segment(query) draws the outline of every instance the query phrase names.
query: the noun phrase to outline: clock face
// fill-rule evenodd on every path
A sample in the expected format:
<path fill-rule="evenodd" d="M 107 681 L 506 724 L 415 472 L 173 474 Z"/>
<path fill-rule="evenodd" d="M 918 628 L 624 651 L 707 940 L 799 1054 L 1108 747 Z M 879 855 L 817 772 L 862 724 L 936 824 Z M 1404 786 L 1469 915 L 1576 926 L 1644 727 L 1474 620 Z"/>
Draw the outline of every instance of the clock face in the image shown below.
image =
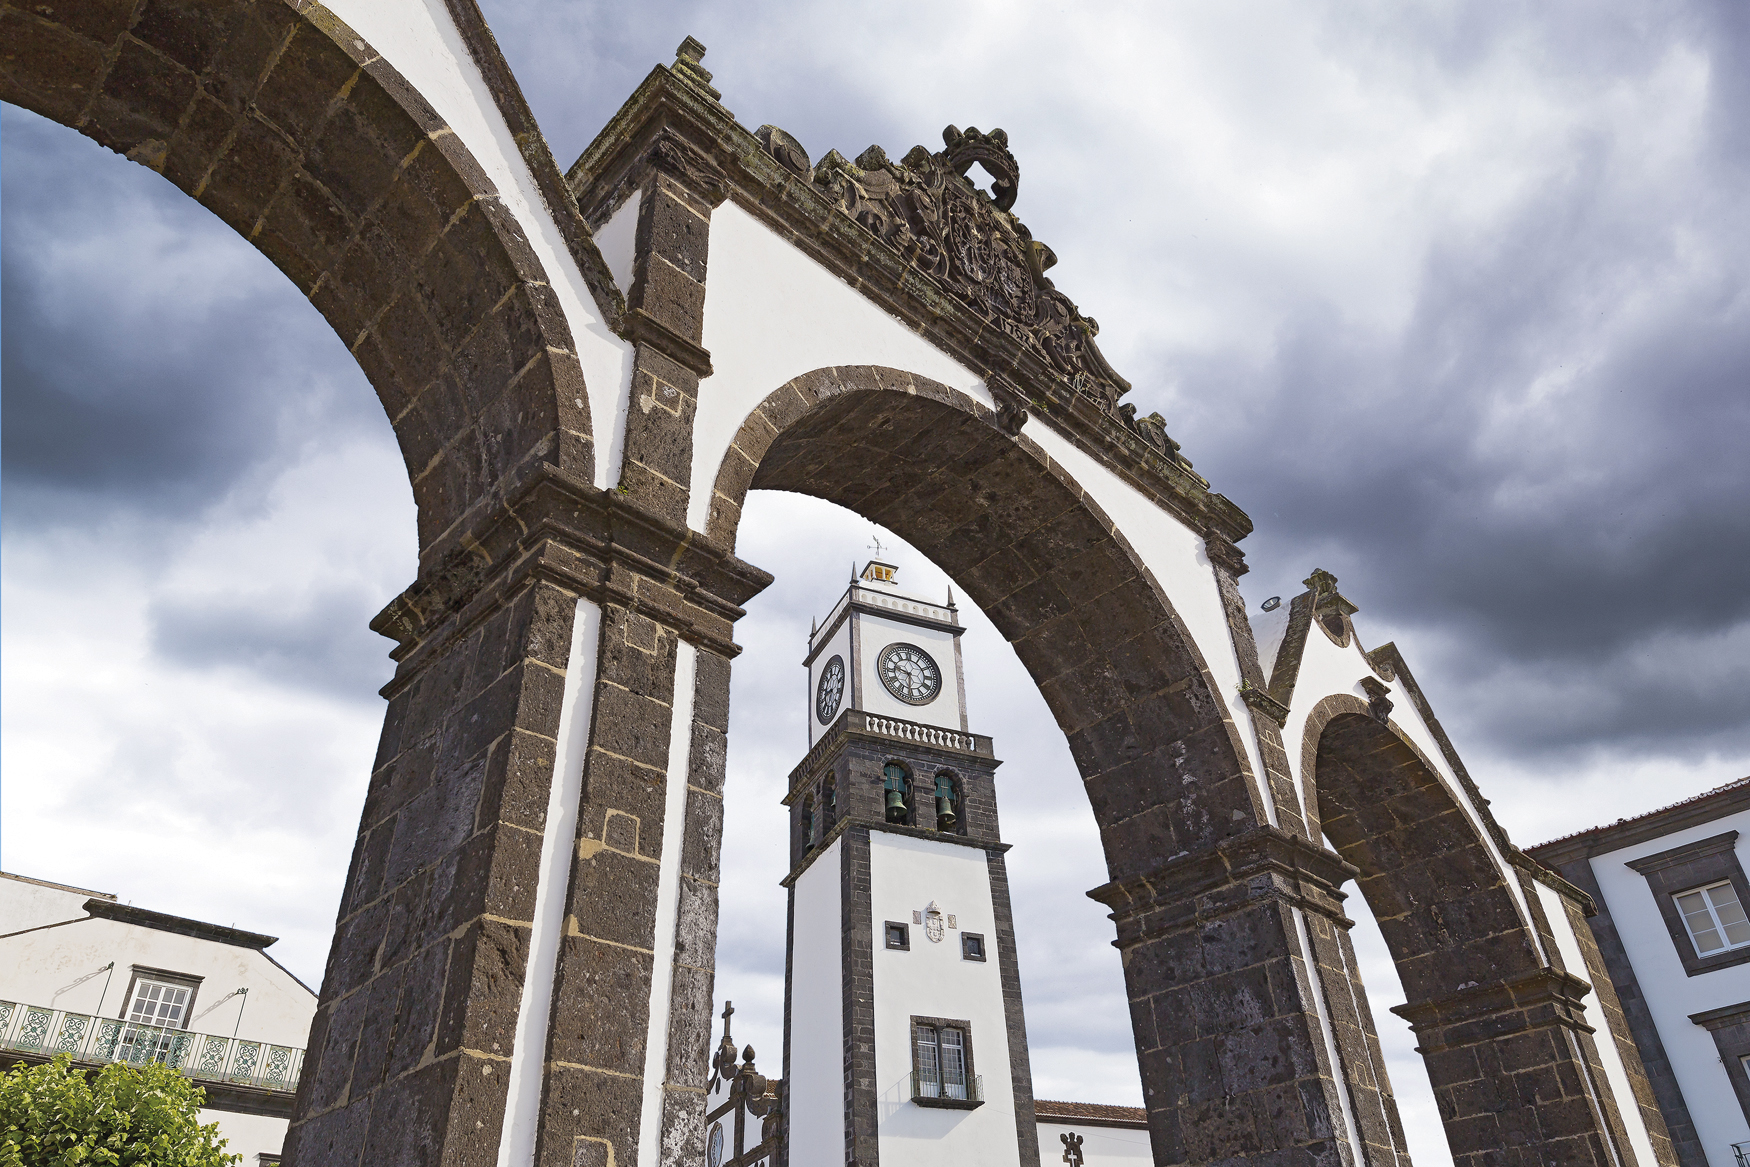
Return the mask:
<path fill-rule="evenodd" d="M 845 678 L 845 666 L 841 656 L 834 655 L 821 671 L 816 697 L 816 712 L 821 725 L 829 724 L 839 708 L 842 700 Z"/>
<path fill-rule="evenodd" d="M 914 705 L 928 704 L 936 698 L 941 688 L 941 673 L 935 661 L 922 648 L 906 643 L 895 643 L 883 649 L 878 659 L 878 669 L 881 680 L 890 693 L 901 701 Z"/>

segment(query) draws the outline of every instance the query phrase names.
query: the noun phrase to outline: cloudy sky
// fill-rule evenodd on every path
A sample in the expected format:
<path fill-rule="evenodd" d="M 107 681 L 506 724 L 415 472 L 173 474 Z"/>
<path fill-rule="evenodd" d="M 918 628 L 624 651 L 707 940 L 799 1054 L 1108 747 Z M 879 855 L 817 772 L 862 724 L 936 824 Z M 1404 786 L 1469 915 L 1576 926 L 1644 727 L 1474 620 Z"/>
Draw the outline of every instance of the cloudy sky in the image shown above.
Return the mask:
<path fill-rule="evenodd" d="M 1368 645 L 1396 639 L 1513 838 L 1526 844 L 1662 805 L 1750 772 L 1750 214 L 1750 9 L 1739 3 L 1058 5 L 488 2 L 486 9 L 562 166 L 689 32 L 744 125 L 783 125 L 813 154 L 938 144 L 943 124 L 1006 127 L 1023 170 L 1018 212 L 1061 258 L 1053 277 L 1102 325 L 1102 347 L 1213 484 L 1253 515 L 1247 597 L 1291 596 L 1314 565 L 1338 574 Z M 0 861 L 7 870 L 99 888 L 148 906 L 282 935 L 275 952 L 311 984 L 318 980 L 380 720 L 387 646 L 365 623 L 414 573 L 412 503 L 392 436 L 367 384 L 322 320 L 259 255 L 170 185 L 64 129 L 7 106 L 0 116 L 4 427 L 0 519 Z M 1139 1098 L 1110 926 L 1080 892 L 1104 880 L 1088 805 L 1036 692 L 999 636 L 969 612 L 972 716 L 1008 759 L 1002 793 L 1039 1094 L 1107 1102 Z M 740 553 L 779 577 L 739 629 L 720 977 L 743 1036 L 777 1069 L 783 903 L 768 841 L 782 821 L 776 794 L 803 746 L 801 642 L 875 532 L 865 521 L 808 498 L 762 496 L 748 513 Z M 1446 1155 L 1414 1054 L 1385 1005 L 1400 998 L 1388 962 L 1366 965 L 1420 1162 Z M 904 548 L 902 580 L 933 593 L 947 581 Z"/>

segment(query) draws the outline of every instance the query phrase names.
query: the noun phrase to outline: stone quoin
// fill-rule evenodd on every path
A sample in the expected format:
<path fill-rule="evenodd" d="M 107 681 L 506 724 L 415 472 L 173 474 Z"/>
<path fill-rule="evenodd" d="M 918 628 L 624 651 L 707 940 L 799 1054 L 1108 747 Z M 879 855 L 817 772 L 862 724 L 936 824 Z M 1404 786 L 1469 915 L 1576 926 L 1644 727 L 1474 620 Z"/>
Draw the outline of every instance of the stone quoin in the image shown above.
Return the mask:
<path fill-rule="evenodd" d="M 941 146 L 812 157 L 780 128 L 746 129 L 723 104 L 695 40 L 652 71 L 569 171 L 559 170 L 474 0 L 56 0 L 0 3 L 0 97 L 72 128 L 162 175 L 225 220 L 286 273 L 355 353 L 393 423 L 418 505 L 420 572 L 372 624 L 395 642 L 396 672 L 286 1146 L 287 1164 L 650 1167 L 703 1160 L 722 793 L 734 624 L 770 577 L 734 555 L 747 490 L 792 490 L 831 500 L 890 528 L 943 568 L 1011 643 L 1067 736 L 1100 830 L 1110 881 L 1092 892 L 1115 920 L 1156 1163 L 1402 1164 L 1405 1144 L 1349 938 L 1342 886 L 1353 879 L 1382 925 L 1460 1167 L 1547 1163 L 1647 1167 L 1677 1162 L 1631 1035 L 1591 991 L 1591 900 L 1508 841 L 1393 646 L 1363 651 L 1335 578 L 1315 571 L 1294 601 L 1252 620 L 1237 589 L 1250 520 L 1197 474 L 1157 415 L 1140 419 L 1095 341 L 1099 328 L 1046 275 L 1059 258 L 1016 217 L 1021 171 L 1006 134 L 948 127 Z M 876 1167 L 877 1148 L 851 1138 L 844 1162 Z M 976 165 L 994 194 L 961 180 Z"/>

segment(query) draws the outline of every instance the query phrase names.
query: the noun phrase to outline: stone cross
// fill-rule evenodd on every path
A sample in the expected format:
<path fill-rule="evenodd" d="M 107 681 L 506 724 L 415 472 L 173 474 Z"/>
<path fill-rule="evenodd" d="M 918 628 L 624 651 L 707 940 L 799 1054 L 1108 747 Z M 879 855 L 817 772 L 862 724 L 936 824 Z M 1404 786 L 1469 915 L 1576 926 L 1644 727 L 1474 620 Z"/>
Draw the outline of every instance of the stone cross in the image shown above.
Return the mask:
<path fill-rule="evenodd" d="M 1083 1137 L 1073 1132 L 1069 1132 L 1059 1136 L 1065 1147 L 1062 1161 L 1072 1167 L 1082 1167 L 1084 1160 L 1082 1149 Z"/>

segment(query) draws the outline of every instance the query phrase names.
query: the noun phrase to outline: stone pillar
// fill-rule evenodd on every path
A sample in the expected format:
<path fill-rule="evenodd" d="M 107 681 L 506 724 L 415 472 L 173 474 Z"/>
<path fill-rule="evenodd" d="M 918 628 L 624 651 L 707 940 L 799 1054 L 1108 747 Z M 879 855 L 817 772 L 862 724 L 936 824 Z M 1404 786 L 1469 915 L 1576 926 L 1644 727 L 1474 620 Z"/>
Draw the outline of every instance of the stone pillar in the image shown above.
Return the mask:
<path fill-rule="evenodd" d="M 528 578 L 488 601 L 474 622 L 456 620 L 407 660 L 387 689 L 389 706 L 312 1032 L 286 1157 L 290 1163 L 473 1164 L 495 1161 L 531 928 L 577 594 L 549 580 Z"/>
<path fill-rule="evenodd" d="M 1392 1010 L 1411 1023 L 1435 1085 L 1437 1101 L 1456 1167 L 1525 1162 L 1627 1167 L 1635 1162 L 1594 1047 L 1583 1001 L 1591 987 L 1579 978 L 1555 969 L 1539 969 L 1486 984 L 1476 984 L 1435 1000 L 1408 1003 Z"/>
<path fill-rule="evenodd" d="M 732 626 L 743 602 L 771 578 L 630 503 L 548 467 L 483 527 L 473 553 L 429 574 L 380 616 L 376 626 L 400 639 L 398 670 L 313 1033 L 286 1157 L 293 1163 L 491 1164 L 506 1150 L 514 1163 L 639 1163 L 642 1130 L 667 1130 L 675 1141 L 699 1134 L 709 1033 L 717 860 Z"/>
<path fill-rule="evenodd" d="M 1104 886 L 1088 894 L 1115 909 L 1156 1164 L 1206 1163 L 1264 1156 L 1287 1162 L 1359 1165 L 1402 1162 L 1401 1139 L 1384 1121 L 1359 1121 L 1344 1076 L 1367 1064 L 1357 1051 L 1370 1027 L 1352 1005 L 1335 1018 L 1329 1004 L 1351 994 L 1340 940 L 1346 921 L 1337 888 L 1355 870 L 1324 848 L 1276 828 L 1261 825 L 1199 853 L 1169 859 L 1145 874 Z M 1369 1073 L 1366 1082 L 1378 1095 L 1377 1082 Z"/>

